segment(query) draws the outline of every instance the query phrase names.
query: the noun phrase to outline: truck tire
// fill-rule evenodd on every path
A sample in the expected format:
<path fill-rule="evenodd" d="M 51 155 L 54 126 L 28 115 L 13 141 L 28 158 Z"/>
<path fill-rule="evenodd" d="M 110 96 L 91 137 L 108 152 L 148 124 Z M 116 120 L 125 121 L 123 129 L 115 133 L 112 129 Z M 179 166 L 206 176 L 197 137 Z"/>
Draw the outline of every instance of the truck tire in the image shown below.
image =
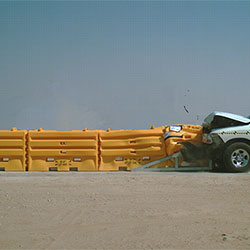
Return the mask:
<path fill-rule="evenodd" d="M 223 154 L 223 158 L 224 166 L 226 171 L 231 172 L 237 173 L 249 171 L 250 169 L 250 147 L 248 144 L 241 142 L 235 142 L 226 147 L 224 152 Z"/>

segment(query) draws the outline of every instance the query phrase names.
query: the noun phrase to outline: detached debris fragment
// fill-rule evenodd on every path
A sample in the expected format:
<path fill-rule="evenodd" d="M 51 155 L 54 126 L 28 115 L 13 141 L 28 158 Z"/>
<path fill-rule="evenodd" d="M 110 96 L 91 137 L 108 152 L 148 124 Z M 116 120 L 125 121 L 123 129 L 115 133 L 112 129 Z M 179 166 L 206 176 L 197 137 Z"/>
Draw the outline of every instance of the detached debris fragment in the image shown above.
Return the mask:
<path fill-rule="evenodd" d="M 189 112 L 184 104 L 184 109 L 188 114 Z"/>

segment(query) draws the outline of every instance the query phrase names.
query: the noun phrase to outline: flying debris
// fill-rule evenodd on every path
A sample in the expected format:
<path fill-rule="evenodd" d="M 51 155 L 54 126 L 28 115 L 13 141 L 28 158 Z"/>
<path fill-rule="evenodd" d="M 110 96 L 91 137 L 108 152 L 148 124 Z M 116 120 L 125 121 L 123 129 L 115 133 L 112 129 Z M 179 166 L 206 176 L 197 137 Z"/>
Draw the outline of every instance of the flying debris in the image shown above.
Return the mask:
<path fill-rule="evenodd" d="M 184 104 L 184 108 L 187 113 L 189 113 L 189 112 Z"/>

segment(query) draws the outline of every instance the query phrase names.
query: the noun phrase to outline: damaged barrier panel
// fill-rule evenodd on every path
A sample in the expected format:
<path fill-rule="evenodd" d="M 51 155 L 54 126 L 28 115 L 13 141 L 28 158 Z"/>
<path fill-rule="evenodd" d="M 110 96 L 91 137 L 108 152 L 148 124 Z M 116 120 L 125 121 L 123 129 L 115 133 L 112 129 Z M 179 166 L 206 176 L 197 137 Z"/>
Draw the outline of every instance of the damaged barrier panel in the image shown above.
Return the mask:
<path fill-rule="evenodd" d="M 100 163 L 99 170 L 108 171 L 113 171 L 130 170 L 137 167 L 156 160 L 166 156 L 165 146 L 164 141 L 162 127 L 157 128 L 153 128 L 148 130 L 121 130 L 111 131 L 111 130 L 100 132 Z M 162 166 L 161 167 L 166 165 L 163 163 L 156 167 Z"/>

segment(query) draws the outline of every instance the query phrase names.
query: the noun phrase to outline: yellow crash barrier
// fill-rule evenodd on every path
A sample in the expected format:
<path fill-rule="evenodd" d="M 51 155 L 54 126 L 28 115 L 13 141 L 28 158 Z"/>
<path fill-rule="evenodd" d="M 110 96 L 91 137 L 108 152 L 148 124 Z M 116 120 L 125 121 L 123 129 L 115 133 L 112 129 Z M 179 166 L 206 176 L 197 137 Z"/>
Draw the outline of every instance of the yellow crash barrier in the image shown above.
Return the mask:
<path fill-rule="evenodd" d="M 26 135 L 27 131 L 25 130 L 18 130 L 15 128 L 11 129 L 13 130 L 1 130 L 0 133 L 0 170 L 3 171 L 25 171 L 26 161 L 25 154 L 26 156 Z"/>
<path fill-rule="evenodd" d="M 155 160 L 163 158 L 166 154 L 163 136 L 163 126 L 158 128 L 154 128 L 147 130 L 128 130 L 106 131 L 100 132 L 100 165 L 99 170 L 112 171 L 126 170 L 130 170 L 137 167 L 145 164 Z M 156 166 L 159 167 L 165 166 L 165 162 Z"/>
<path fill-rule="evenodd" d="M 181 127 L 181 130 L 177 132 L 175 131 L 171 131 L 171 126 L 166 127 L 165 129 L 165 133 L 169 133 L 168 137 L 165 141 L 166 152 L 168 156 L 169 156 L 175 153 L 179 152 L 183 145 L 180 144 L 180 142 L 192 142 L 193 144 L 197 144 L 202 142 L 202 138 L 203 134 L 202 129 L 204 127 L 197 125 L 175 125 Z M 174 166 L 174 159 L 167 161 L 168 166 Z M 182 159 L 180 157 L 179 161 L 179 164 L 181 164 Z"/>
<path fill-rule="evenodd" d="M 98 171 L 98 131 L 90 131 L 86 130 L 82 131 L 48 131 L 40 129 L 41 130 L 33 130 L 29 131 L 28 136 L 28 170 L 31 171 Z"/>

